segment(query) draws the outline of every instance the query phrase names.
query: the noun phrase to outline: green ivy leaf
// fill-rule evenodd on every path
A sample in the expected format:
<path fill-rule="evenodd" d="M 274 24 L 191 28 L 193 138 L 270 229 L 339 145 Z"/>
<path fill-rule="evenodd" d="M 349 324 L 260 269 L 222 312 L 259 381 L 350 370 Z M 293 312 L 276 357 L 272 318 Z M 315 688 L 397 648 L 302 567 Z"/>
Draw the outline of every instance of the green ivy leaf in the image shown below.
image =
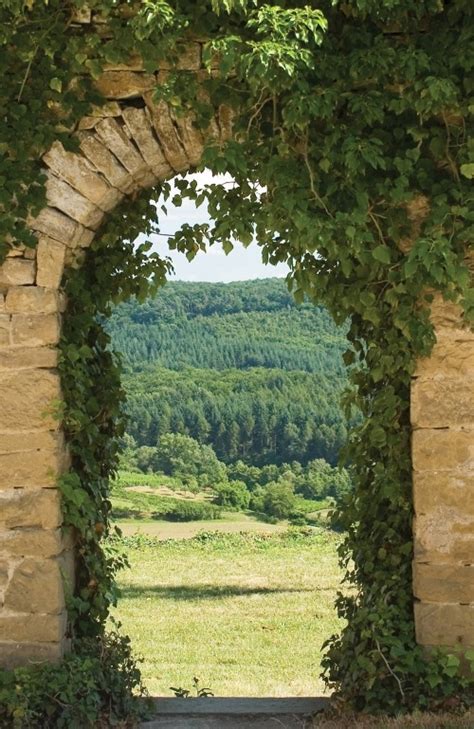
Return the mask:
<path fill-rule="evenodd" d="M 59 93 L 61 93 L 62 89 L 62 82 L 58 77 L 54 77 L 50 80 L 49 85 L 49 87 L 53 90 Z"/>
<path fill-rule="evenodd" d="M 460 168 L 461 174 L 468 179 L 474 179 L 474 163 L 465 163 L 467 164 L 462 164 Z"/>
<path fill-rule="evenodd" d="M 372 251 L 372 255 L 374 259 L 382 263 L 387 264 L 391 263 L 391 254 L 390 250 L 387 246 L 383 245 L 379 245 L 374 249 Z"/>

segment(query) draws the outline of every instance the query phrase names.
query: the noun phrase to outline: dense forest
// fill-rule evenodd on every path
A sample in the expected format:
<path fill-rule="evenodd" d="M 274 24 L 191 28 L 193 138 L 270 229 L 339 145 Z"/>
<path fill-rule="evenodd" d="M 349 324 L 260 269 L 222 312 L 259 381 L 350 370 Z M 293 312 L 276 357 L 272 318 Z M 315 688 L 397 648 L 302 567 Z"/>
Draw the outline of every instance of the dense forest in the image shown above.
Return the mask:
<path fill-rule="evenodd" d="M 140 305 L 134 299 L 116 308 L 109 325 L 115 349 L 122 353 L 125 365 L 135 372 L 150 363 L 175 370 L 185 367 L 217 369 L 262 367 L 313 372 L 345 382 L 345 374 L 341 354 L 347 345 L 343 332 L 335 326 L 328 312 L 323 308 L 306 303 L 298 307 L 282 279 L 262 279 L 228 284 L 213 283 L 170 282 L 153 298 Z"/>
<path fill-rule="evenodd" d="M 257 466 L 297 461 L 304 464 L 319 457 L 335 465 L 339 450 L 346 437 L 346 427 L 338 402 L 346 377 L 341 355 L 347 345 L 343 330 L 336 327 L 325 310 L 307 303 L 296 305 L 283 280 L 266 279 L 226 284 L 170 282 L 154 298 L 142 304 L 133 300 L 116 308 L 108 325 L 114 348 L 122 353 L 125 369 L 124 383 L 128 394 L 129 433 L 138 446 L 156 446 L 162 436 L 170 432 L 190 436 L 200 443 L 211 445 L 220 460 L 228 464 L 238 460 Z"/>

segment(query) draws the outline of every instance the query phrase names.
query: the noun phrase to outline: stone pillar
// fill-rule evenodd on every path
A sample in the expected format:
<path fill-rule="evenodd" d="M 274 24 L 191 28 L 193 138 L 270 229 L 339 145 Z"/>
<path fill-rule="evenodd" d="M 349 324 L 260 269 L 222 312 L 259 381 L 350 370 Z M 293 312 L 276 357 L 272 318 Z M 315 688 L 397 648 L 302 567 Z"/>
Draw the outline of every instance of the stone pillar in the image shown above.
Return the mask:
<path fill-rule="evenodd" d="M 0 268 L 0 666 L 10 667 L 40 660 L 57 660 L 62 656 L 66 643 L 65 584 L 73 573 L 71 552 L 61 529 L 62 520 L 57 478 L 65 465 L 65 449 L 54 409 L 60 398 L 60 387 L 57 369 L 57 345 L 60 328 L 59 296 L 56 288 L 36 285 L 43 275 L 42 264 L 37 267 L 35 251 L 17 248 Z M 50 280 L 54 267 L 48 257 L 48 273 Z"/>
<path fill-rule="evenodd" d="M 432 307 L 432 317 L 438 338 L 431 357 L 419 362 L 412 385 L 411 413 L 413 429 L 412 449 L 413 453 L 415 522 L 414 527 L 415 550 L 414 557 L 414 585 L 416 630 L 418 643 L 425 646 L 446 646 L 465 649 L 474 647 L 474 331 L 463 326 L 460 307 L 436 297 Z"/>

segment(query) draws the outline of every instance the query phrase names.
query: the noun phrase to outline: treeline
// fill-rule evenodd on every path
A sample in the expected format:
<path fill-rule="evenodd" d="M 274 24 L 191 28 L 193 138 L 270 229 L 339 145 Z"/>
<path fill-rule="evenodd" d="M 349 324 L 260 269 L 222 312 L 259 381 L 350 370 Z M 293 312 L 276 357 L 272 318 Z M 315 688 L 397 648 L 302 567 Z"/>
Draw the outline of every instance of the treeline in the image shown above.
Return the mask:
<path fill-rule="evenodd" d="M 199 443 L 211 445 L 220 460 L 228 464 L 238 460 L 257 466 L 295 461 L 305 464 L 314 459 L 323 459 L 334 465 L 346 437 L 346 425 L 339 406 L 340 393 L 347 381 L 341 355 L 347 347 L 344 331 L 336 326 L 325 309 L 307 303 L 297 306 L 282 279 L 267 279 L 226 284 L 170 282 L 155 297 L 141 304 L 134 300 L 117 306 L 108 325 L 114 349 L 122 353 L 126 373 L 124 383 L 128 396 L 128 431 L 138 446 L 155 447 L 166 432 L 190 436 Z"/>
<path fill-rule="evenodd" d="M 239 460 L 258 466 L 296 461 L 304 464 L 311 460 L 322 458 L 334 465 L 337 461 L 339 451 L 346 439 L 346 426 L 339 407 L 338 401 L 342 383 L 321 374 L 294 371 L 288 372 L 274 369 L 228 370 L 221 371 L 190 369 L 179 372 L 154 367 L 151 371 L 125 376 L 124 381 L 128 394 L 128 431 L 139 446 L 156 446 L 164 434 L 171 432 L 190 436 L 201 444 L 211 444 L 220 461 L 229 463 Z"/>
<path fill-rule="evenodd" d="M 316 459 L 303 466 L 298 462 L 285 463 L 279 466 L 272 464 L 259 468 L 239 461 L 227 466 L 218 459 L 212 447 L 200 444 L 192 438 L 185 435 L 168 433 L 163 436 L 155 447 L 143 446 L 139 447 L 131 436 L 125 436 L 121 462 L 122 472 L 119 480 L 122 487 L 126 483 L 134 486 L 137 472 L 141 484 L 156 485 L 162 475 L 173 478 L 180 488 L 192 491 L 210 490 L 213 494 L 213 502 L 216 506 L 240 510 L 249 509 L 275 519 L 289 519 L 305 523 L 305 514 L 312 511 L 317 503 L 333 503 L 343 498 L 350 488 L 350 478 L 347 470 L 333 467 L 322 459 Z M 181 520 L 211 518 L 213 513 L 208 504 L 197 504 L 189 505 L 172 504 L 172 512 L 161 510 L 156 518 L 173 518 Z M 143 477 L 149 477 L 149 483 L 143 481 Z"/>

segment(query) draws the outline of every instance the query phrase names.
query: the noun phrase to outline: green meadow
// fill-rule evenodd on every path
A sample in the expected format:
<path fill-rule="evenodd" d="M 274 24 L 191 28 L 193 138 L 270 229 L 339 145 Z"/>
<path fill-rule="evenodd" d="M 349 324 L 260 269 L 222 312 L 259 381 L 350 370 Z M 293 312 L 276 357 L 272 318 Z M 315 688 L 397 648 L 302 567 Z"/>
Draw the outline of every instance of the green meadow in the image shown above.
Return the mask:
<path fill-rule="evenodd" d="M 321 694 L 325 688 L 320 676 L 321 644 L 341 626 L 333 609 L 340 578 L 336 552 L 338 536 L 324 529 L 294 529 L 270 533 L 227 533 L 203 532 L 191 538 L 166 539 L 147 534 L 147 522 L 141 524 L 141 534 L 123 539 L 131 566 L 118 576 L 122 595 L 113 616 L 131 637 L 135 652 L 143 657 L 142 670 L 145 684 L 152 695 L 173 696 L 173 688 L 192 689 L 194 676 L 217 696 L 300 696 Z M 189 526 L 178 524 L 169 527 Z"/>

